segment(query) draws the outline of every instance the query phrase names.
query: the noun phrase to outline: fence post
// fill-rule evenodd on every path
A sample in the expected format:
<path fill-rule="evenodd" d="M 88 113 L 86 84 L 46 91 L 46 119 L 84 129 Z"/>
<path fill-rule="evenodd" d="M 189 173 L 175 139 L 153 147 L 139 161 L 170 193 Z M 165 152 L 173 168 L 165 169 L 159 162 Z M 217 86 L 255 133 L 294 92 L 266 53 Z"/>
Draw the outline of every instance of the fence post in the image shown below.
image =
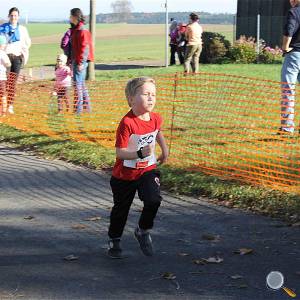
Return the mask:
<path fill-rule="evenodd" d="M 178 73 L 176 71 L 174 81 L 173 103 L 172 112 L 171 127 L 171 128 L 169 144 L 169 156 L 171 153 L 172 142 L 173 134 L 174 125 L 175 111 L 175 103 L 177 96 L 178 77 Z"/>
<path fill-rule="evenodd" d="M 237 20 L 236 22 L 237 17 L 235 14 L 233 17 L 233 36 L 232 43 L 234 44 L 237 39 L 236 34 L 236 26 Z"/>
<path fill-rule="evenodd" d="M 260 45 L 260 14 L 258 14 L 257 17 L 257 30 L 256 45 L 257 61 L 258 63 L 259 61 Z"/>

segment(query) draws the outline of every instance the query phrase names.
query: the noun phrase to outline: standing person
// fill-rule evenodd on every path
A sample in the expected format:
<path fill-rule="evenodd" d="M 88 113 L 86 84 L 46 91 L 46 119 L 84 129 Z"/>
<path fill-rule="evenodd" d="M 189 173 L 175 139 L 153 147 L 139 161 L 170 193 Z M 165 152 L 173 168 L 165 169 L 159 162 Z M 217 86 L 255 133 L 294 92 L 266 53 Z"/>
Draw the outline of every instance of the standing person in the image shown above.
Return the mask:
<path fill-rule="evenodd" d="M 169 42 L 170 50 L 170 64 L 171 66 L 176 64 L 175 53 L 176 55 L 177 49 L 177 40 L 178 32 L 177 25 L 177 21 L 173 19 L 173 21 L 171 18 L 172 22 L 169 29 L 170 44 Z"/>
<path fill-rule="evenodd" d="M 23 65 L 27 63 L 29 55 L 29 49 L 31 45 L 31 41 L 28 32 L 26 28 L 18 23 L 20 14 L 18 8 L 12 7 L 9 11 L 9 22 L 4 24 L 0 25 L 0 33 L 5 35 L 8 43 L 6 48 L 6 52 L 10 60 L 11 64 L 7 87 L 8 95 L 8 112 L 12 114 L 14 113 L 13 107 L 16 90 L 16 85 L 18 76 Z"/>
<path fill-rule="evenodd" d="M 185 36 L 186 28 L 186 24 L 180 22 L 178 25 L 177 46 L 178 44 L 178 55 L 181 66 L 182 65 L 184 64 L 184 60 L 186 48 L 186 40 Z"/>
<path fill-rule="evenodd" d="M 187 43 L 186 51 L 184 61 L 184 72 L 189 74 L 191 65 L 192 65 L 192 72 L 197 73 L 199 69 L 199 60 L 202 49 L 202 35 L 203 31 L 202 28 L 198 22 L 199 18 L 197 14 L 193 13 L 192 12 L 189 16 L 190 18 L 190 22 L 186 29 L 186 34 L 185 32 Z"/>
<path fill-rule="evenodd" d="M 284 28 L 283 42 L 282 49 L 284 53 L 284 60 L 281 72 L 282 90 L 281 113 L 281 126 L 279 130 L 279 134 L 293 134 L 295 129 L 294 118 L 295 94 L 295 90 L 297 79 L 300 83 L 299 77 L 300 73 L 300 0 L 290 0 L 291 8 L 288 13 L 286 24 Z"/>
<path fill-rule="evenodd" d="M 108 255 L 114 258 L 122 258 L 122 250 L 120 246 L 120 241 L 127 219 L 130 208 L 137 190 L 140 199 L 144 204 L 143 210 L 140 217 L 138 225 L 134 233 L 142 251 L 147 256 L 153 256 L 152 242 L 149 230 L 153 227 L 153 222 L 161 202 L 159 175 L 156 165 L 157 161 L 164 163 L 168 156 L 168 149 L 161 128 L 162 120 L 159 114 L 152 112 L 156 102 L 156 91 L 155 82 L 152 78 L 146 77 L 141 77 L 130 80 L 127 84 L 125 92 L 130 110 L 122 119 L 117 130 L 116 139 L 116 162 L 114 166 L 110 183 L 113 194 L 114 205 L 112 209 L 110 217 L 109 236 L 109 246 Z M 156 140 L 163 152 L 156 161 L 155 148 Z"/>
<path fill-rule="evenodd" d="M 63 54 L 59 54 L 57 58 L 55 73 L 56 80 L 55 83 L 55 91 L 57 95 L 58 105 L 58 112 L 61 113 L 63 112 L 63 102 L 65 102 L 66 106 L 66 110 L 68 113 L 70 106 L 70 90 L 72 82 L 71 74 L 71 70 L 69 66 L 67 66 L 67 56 Z"/>
<path fill-rule="evenodd" d="M 7 70 L 11 65 L 11 63 L 5 51 L 7 41 L 5 36 L 4 35 L 0 35 L 0 116 L 5 115 L 7 107 L 6 87 L 7 79 Z"/>
<path fill-rule="evenodd" d="M 61 40 L 60 47 L 63 51 L 64 53 L 67 57 L 67 65 L 71 65 L 72 61 L 71 48 L 71 28 L 69 28 L 65 33 Z"/>
<path fill-rule="evenodd" d="M 74 109 L 78 115 L 83 111 L 83 107 L 86 107 L 87 111 L 91 112 L 90 100 L 87 88 L 85 83 L 87 67 L 89 61 L 94 61 L 94 51 L 90 32 L 86 29 L 84 27 L 85 18 L 82 12 L 79 8 L 73 8 L 70 12 L 70 22 L 72 27 L 71 32 L 71 50 L 72 56 L 73 78 L 75 86 L 75 105 Z"/>

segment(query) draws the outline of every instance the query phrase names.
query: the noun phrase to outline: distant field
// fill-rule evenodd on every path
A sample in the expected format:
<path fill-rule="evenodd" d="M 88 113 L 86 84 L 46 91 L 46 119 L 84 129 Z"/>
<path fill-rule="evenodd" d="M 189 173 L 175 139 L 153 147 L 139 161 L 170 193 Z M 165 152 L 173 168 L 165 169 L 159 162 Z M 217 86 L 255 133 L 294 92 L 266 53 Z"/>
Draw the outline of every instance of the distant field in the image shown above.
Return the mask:
<path fill-rule="evenodd" d="M 164 25 L 126 24 L 97 24 L 96 51 L 95 55 L 96 63 L 101 64 L 106 64 L 114 62 L 121 62 L 135 65 L 138 60 L 141 64 L 145 63 L 158 62 L 164 63 L 165 47 Z M 61 51 L 59 47 L 60 39 L 69 26 L 68 24 L 29 24 L 28 28 L 32 38 L 33 44 L 30 50 L 30 57 L 29 66 L 34 66 L 53 65 L 56 59 L 56 55 Z M 222 65 L 201 65 L 200 70 L 205 72 L 233 74 L 250 77 L 255 77 L 279 81 L 281 65 L 261 65 L 253 64 L 247 65 L 226 64 Z M 125 70 L 96 71 L 96 78 L 99 80 L 128 78 L 134 76 L 145 74 L 152 76 L 167 73 L 182 72 L 183 70 L 181 66 L 167 68 L 152 68 Z M 233 36 L 233 25 L 221 25 L 203 24 L 204 30 L 222 33 L 231 41 Z"/>
<path fill-rule="evenodd" d="M 140 24 L 97 24 L 96 37 L 96 50 L 95 55 L 96 63 L 107 62 L 111 62 L 139 60 L 163 61 L 164 57 L 165 41 L 165 26 L 161 24 L 154 25 Z M 33 42 L 30 52 L 30 58 L 28 66 L 37 66 L 54 64 L 56 56 L 60 51 L 59 44 L 62 36 L 69 26 L 68 24 L 51 24 L 37 23 L 28 25 L 28 29 Z M 232 25 L 207 25 L 203 24 L 204 30 L 218 32 L 224 34 L 231 42 L 233 35 L 233 29 Z"/>

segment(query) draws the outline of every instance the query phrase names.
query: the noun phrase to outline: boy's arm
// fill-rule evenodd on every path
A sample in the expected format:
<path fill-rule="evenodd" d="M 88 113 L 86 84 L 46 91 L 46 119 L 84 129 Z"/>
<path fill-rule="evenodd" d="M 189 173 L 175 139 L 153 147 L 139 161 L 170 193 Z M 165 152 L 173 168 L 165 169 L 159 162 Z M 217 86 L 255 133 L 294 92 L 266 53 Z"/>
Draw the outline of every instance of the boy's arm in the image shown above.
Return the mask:
<path fill-rule="evenodd" d="M 162 151 L 161 155 L 159 156 L 157 160 L 162 164 L 165 163 L 168 157 L 169 153 L 167 145 L 164 137 L 162 132 L 160 131 L 159 131 L 156 138 L 157 142 L 159 145 Z"/>
<path fill-rule="evenodd" d="M 138 153 L 137 151 L 128 151 L 128 149 L 126 148 L 118 148 L 117 146 L 116 151 L 116 157 L 122 160 L 133 160 L 139 158 Z M 153 151 L 153 147 L 148 145 L 149 146 L 146 146 L 141 149 L 141 153 L 143 157 L 144 158 L 151 155 Z"/>

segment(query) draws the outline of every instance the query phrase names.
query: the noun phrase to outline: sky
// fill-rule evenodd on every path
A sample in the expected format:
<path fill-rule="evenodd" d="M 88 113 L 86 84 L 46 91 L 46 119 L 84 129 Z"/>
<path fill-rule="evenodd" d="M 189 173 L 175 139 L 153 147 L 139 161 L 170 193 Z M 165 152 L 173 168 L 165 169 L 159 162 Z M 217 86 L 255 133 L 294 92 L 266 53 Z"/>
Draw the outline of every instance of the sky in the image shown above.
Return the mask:
<path fill-rule="evenodd" d="M 44 20 L 65 18 L 66 20 L 69 16 L 69 12 L 71 8 L 78 7 L 82 9 L 85 14 L 89 14 L 89 0 L 14 0 L 4 1 L 6 0 L 1 0 L 0 18 L 6 19 L 10 8 L 15 6 L 19 8 L 21 15 L 25 16 L 26 12 L 30 18 Z M 169 9 L 170 12 L 179 11 L 196 11 L 219 12 L 225 12 L 234 13 L 236 12 L 237 0 L 167 0 Z M 157 12 L 164 11 L 164 4 L 166 0 L 131 0 L 134 12 Z M 112 0 L 96 0 L 96 13 L 108 13 L 112 12 L 111 6 Z"/>

